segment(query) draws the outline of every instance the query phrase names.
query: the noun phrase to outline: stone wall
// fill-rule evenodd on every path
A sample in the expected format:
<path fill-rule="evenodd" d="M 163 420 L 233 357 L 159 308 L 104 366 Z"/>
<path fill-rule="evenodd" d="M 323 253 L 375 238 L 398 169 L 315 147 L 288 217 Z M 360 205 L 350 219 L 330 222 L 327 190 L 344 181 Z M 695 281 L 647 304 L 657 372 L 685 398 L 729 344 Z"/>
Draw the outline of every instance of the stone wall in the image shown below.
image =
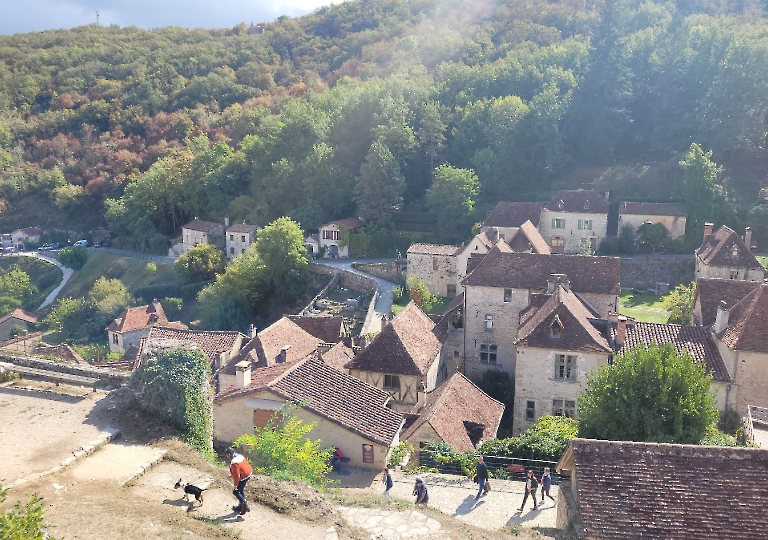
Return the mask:
<path fill-rule="evenodd" d="M 339 275 L 339 285 L 345 288 L 361 291 L 372 295 L 378 289 L 378 284 L 374 279 L 342 268 L 333 267 L 320 264 L 310 264 L 309 267 L 312 272 L 329 275 Z"/>
<path fill-rule="evenodd" d="M 669 283 L 671 289 L 680 284 L 688 284 L 694 281 L 695 262 L 693 254 L 688 256 L 677 256 L 665 257 L 643 256 L 621 257 L 621 288 L 629 289 L 641 284 L 647 288 L 654 288 L 657 282 L 664 282 Z"/>
<path fill-rule="evenodd" d="M 404 260 L 396 262 L 384 263 L 360 263 L 356 262 L 352 264 L 353 268 L 365 273 L 370 274 L 398 285 L 400 285 L 405 277 L 407 262 Z"/>
<path fill-rule="evenodd" d="M 407 253 L 408 273 L 408 277 L 417 277 L 422 279 L 426 284 L 432 293 L 444 297 L 455 296 L 456 292 L 455 290 L 457 275 L 456 257 L 451 255 L 439 255 L 415 253 Z M 448 291 L 449 286 L 455 289 L 451 292 Z"/>
<path fill-rule="evenodd" d="M 120 372 L 106 368 L 100 368 L 75 364 L 69 364 L 40 358 L 0 353 L 0 361 L 9 363 L 20 366 L 74 375 L 99 379 L 103 385 L 111 385 L 118 386 L 129 383 L 131 378 L 131 373 Z"/>

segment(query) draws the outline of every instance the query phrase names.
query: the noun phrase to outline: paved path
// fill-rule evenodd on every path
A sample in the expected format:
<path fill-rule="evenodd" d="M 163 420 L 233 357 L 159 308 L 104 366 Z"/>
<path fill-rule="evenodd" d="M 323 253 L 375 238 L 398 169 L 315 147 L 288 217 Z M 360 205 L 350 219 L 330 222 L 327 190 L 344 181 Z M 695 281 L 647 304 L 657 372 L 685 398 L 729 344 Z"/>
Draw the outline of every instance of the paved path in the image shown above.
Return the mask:
<path fill-rule="evenodd" d="M 491 480 L 493 491 L 476 502 L 477 485 L 467 478 L 452 475 L 436 474 L 422 474 L 429 491 L 429 505 L 470 524 L 484 529 L 497 530 L 505 526 L 519 525 L 527 527 L 555 527 L 556 519 L 556 504 L 548 498 L 538 511 L 533 510 L 530 499 L 522 513 L 518 511 L 524 495 L 525 482 Z M 392 473 L 394 485 L 392 492 L 393 498 L 413 501 L 412 491 L 416 477 L 398 471 Z M 558 495 L 558 487 L 552 486 L 550 493 L 556 500 Z"/>
<path fill-rule="evenodd" d="M 353 526 L 359 527 L 370 533 L 372 538 L 387 540 L 414 539 L 437 539 L 450 537 L 448 531 L 442 530 L 440 522 L 414 509 L 402 511 L 396 511 L 374 507 L 369 508 L 349 507 L 340 507 L 340 511 L 343 517 Z"/>
<path fill-rule="evenodd" d="M 768 429 L 764 428 L 755 427 L 753 431 L 754 437 L 754 442 L 761 448 L 768 449 Z"/>
<path fill-rule="evenodd" d="M 53 303 L 56 298 L 73 274 L 73 269 L 64 266 L 55 258 L 49 255 L 38 252 L 20 252 L 15 254 L 18 255 L 34 257 L 44 260 L 53 264 L 62 270 L 63 274 L 63 278 L 61 282 L 45 299 L 38 309 L 38 311 Z"/>
<path fill-rule="evenodd" d="M 378 325 L 380 323 L 382 314 L 390 318 L 393 299 L 392 294 L 393 290 L 396 285 L 388 281 L 355 269 L 351 266 L 354 262 L 371 264 L 373 263 L 394 262 L 396 259 L 316 259 L 315 263 L 337 268 L 342 268 L 353 273 L 371 278 L 377 282 L 379 290 L 379 295 L 374 308 L 376 316 L 373 317 L 371 323 Z M 366 334 L 370 333 L 367 328 L 363 328 L 360 334 Z"/>

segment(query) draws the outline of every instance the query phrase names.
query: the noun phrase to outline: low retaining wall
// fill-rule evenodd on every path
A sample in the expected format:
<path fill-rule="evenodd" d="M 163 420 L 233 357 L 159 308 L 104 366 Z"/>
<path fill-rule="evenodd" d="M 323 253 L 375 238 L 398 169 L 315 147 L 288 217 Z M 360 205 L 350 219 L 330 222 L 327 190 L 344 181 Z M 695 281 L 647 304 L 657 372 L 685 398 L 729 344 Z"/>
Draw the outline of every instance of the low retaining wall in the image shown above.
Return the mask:
<path fill-rule="evenodd" d="M 353 268 L 360 271 L 377 277 L 386 280 L 395 284 L 400 285 L 405 277 L 407 266 L 407 262 L 404 260 L 398 262 L 382 263 L 358 263 L 356 262 L 352 264 Z"/>
<path fill-rule="evenodd" d="M 648 257 L 634 256 L 630 258 L 621 257 L 621 286 L 626 289 L 635 288 L 639 285 L 643 288 L 654 288 L 657 282 L 664 282 L 669 283 L 671 289 L 681 284 L 690 284 L 695 278 L 695 262 L 694 255 L 683 257 L 675 257 L 665 258 L 649 256 Z"/>
<path fill-rule="evenodd" d="M 45 370 L 99 379 L 102 386 L 110 385 L 119 386 L 130 383 L 131 374 L 117 371 L 107 368 L 102 368 L 57 362 L 45 359 L 33 357 L 0 353 L 0 360 L 9 363 L 20 366 Z"/>
<path fill-rule="evenodd" d="M 316 302 L 321 299 L 325 298 L 328 293 L 328 291 L 337 286 L 339 279 L 339 275 L 334 275 L 326 286 L 311 300 L 309 304 L 302 309 L 299 313 L 299 315 L 303 316 L 309 313 L 314 307 Z"/>
<path fill-rule="evenodd" d="M 362 275 L 358 274 L 347 269 L 328 266 L 315 263 L 310 264 L 310 271 L 317 273 L 331 275 L 338 275 L 339 283 L 344 288 L 356 290 L 371 294 L 375 293 L 378 289 L 378 285 L 375 279 Z"/>

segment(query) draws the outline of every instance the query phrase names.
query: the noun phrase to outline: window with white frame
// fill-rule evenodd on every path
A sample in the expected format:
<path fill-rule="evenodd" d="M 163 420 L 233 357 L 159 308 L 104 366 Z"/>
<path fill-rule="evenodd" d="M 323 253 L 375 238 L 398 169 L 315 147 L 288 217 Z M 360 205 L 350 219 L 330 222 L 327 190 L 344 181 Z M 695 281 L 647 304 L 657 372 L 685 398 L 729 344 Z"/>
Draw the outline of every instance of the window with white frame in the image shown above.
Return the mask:
<path fill-rule="evenodd" d="M 341 236 L 340 231 L 336 230 L 323 230 L 323 239 L 330 240 L 340 240 Z"/>
<path fill-rule="evenodd" d="M 526 403 L 525 418 L 527 422 L 535 422 L 535 401 L 528 400 Z"/>
<path fill-rule="evenodd" d="M 494 318 L 492 314 L 485 315 L 484 329 L 487 331 L 492 331 L 493 329 L 493 318 Z"/>
<path fill-rule="evenodd" d="M 555 357 L 555 379 L 576 381 L 576 356 L 569 355 L 557 354 Z"/>
<path fill-rule="evenodd" d="M 480 344 L 480 360 L 482 363 L 495 364 L 497 363 L 497 345 L 493 344 Z"/>
<path fill-rule="evenodd" d="M 575 419 L 576 415 L 576 404 L 575 400 L 554 399 L 553 402 L 552 416 L 563 416 L 568 418 Z"/>

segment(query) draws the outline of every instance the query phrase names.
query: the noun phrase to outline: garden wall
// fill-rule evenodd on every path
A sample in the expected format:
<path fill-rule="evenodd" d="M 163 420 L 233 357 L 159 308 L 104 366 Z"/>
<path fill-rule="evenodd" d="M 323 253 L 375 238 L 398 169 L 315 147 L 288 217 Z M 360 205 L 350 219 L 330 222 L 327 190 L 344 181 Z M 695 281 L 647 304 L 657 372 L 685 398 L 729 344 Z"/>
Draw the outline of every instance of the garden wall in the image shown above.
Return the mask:
<path fill-rule="evenodd" d="M 671 289 L 680 284 L 688 284 L 694 281 L 695 269 L 695 262 L 694 255 L 683 255 L 679 256 L 634 256 L 621 258 L 621 287 L 626 289 L 639 287 L 643 288 L 654 288 L 657 282 L 664 282 L 669 283 Z"/>
<path fill-rule="evenodd" d="M 374 279 L 351 271 L 347 269 L 328 266 L 315 263 L 309 265 L 310 271 L 321 274 L 332 275 L 338 275 L 339 281 L 339 285 L 344 288 L 356 290 L 371 294 L 375 293 L 378 289 L 378 284 Z"/>
<path fill-rule="evenodd" d="M 118 386 L 129 383 L 131 377 L 130 373 L 119 372 L 106 368 L 100 368 L 89 366 L 70 364 L 39 358 L 9 354 L 0 353 L 0 361 L 9 363 L 20 366 L 74 375 L 99 379 L 103 385 L 109 385 Z"/>
<path fill-rule="evenodd" d="M 352 263 L 353 268 L 360 271 L 377 277 L 399 285 L 401 284 L 405 276 L 407 265 L 405 259 L 397 262 L 383 263 L 360 263 L 356 262 Z"/>

